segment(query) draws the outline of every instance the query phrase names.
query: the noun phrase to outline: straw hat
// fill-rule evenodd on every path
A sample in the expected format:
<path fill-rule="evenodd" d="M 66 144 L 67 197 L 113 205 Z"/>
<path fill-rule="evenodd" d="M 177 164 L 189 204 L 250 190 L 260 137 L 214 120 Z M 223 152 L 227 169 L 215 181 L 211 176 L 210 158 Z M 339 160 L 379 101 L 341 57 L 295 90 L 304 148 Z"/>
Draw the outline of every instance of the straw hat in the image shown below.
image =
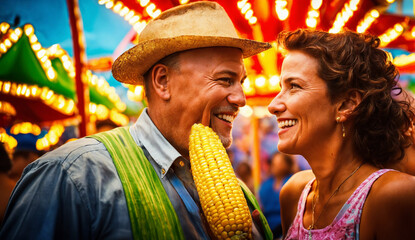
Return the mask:
<path fill-rule="evenodd" d="M 272 47 L 269 43 L 259 42 L 247 39 L 243 39 L 239 38 L 230 18 L 222 7 L 218 4 L 214 2 L 201 1 L 172 8 L 164 12 L 148 24 L 139 36 L 139 43 L 134 47 L 125 52 L 115 60 L 112 69 L 113 77 L 121 82 L 131 84 L 143 84 L 143 76 L 156 62 L 165 57 L 176 52 L 192 49 L 208 47 L 233 47 L 241 49 L 245 58 L 259 53 Z"/>

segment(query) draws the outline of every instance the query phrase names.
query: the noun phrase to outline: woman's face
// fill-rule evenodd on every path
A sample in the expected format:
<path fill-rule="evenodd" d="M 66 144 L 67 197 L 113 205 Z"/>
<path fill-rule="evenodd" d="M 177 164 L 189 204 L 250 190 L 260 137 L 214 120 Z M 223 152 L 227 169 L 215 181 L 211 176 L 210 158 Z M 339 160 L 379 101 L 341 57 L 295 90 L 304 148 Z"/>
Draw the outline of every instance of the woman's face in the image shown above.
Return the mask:
<path fill-rule="evenodd" d="M 273 100 L 267 108 L 271 113 L 276 115 L 279 129 L 278 133 L 279 137 L 278 147 L 279 151 L 289 154 L 301 154 L 305 156 L 313 149 L 324 147 L 332 138 L 336 128 L 336 105 L 329 100 L 327 85 L 317 74 L 318 66 L 318 61 L 312 57 L 300 51 L 292 51 L 285 58 L 282 66 L 281 77 L 281 91 Z"/>

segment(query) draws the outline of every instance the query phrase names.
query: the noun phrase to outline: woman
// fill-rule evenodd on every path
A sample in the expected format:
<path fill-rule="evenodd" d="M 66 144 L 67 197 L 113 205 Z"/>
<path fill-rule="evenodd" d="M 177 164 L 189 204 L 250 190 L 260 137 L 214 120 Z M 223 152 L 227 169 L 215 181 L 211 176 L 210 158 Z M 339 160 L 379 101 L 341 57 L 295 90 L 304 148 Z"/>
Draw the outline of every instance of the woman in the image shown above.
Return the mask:
<path fill-rule="evenodd" d="M 288 52 L 283 62 L 281 74 L 281 91 L 269 105 L 269 111 L 278 117 L 279 131 L 278 150 L 288 154 L 299 154 L 304 156 L 313 170 L 297 173 L 289 180 L 280 193 L 283 233 L 286 239 L 412 239 L 415 234 L 415 177 L 399 172 L 383 169 L 384 167 L 400 160 L 404 154 L 404 148 L 411 143 L 409 138 L 405 133 L 409 128 L 413 114 L 409 109 L 408 103 L 395 101 L 390 94 L 396 87 L 398 73 L 385 52 L 378 48 L 380 40 L 374 37 L 348 32 L 334 34 L 318 31 L 299 30 L 280 34 L 279 41 Z"/>
<path fill-rule="evenodd" d="M 271 229 L 273 233 L 274 238 L 280 238 L 282 235 L 282 228 L 281 224 L 279 195 L 282 187 L 288 180 L 292 176 L 294 169 L 295 161 L 291 155 L 287 155 L 280 152 L 275 152 L 269 160 L 269 169 L 271 176 L 265 181 L 264 181 L 259 189 L 259 199 L 261 207 Z"/>

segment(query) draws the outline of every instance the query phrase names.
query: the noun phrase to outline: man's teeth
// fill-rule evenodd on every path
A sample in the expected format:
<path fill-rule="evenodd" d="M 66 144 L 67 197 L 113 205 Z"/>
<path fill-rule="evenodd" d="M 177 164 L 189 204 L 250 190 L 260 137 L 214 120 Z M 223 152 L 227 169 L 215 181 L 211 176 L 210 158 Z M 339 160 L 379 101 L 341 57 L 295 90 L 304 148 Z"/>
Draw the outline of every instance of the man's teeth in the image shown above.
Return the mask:
<path fill-rule="evenodd" d="M 234 116 L 232 115 L 220 114 L 216 116 L 219 116 L 217 117 L 228 122 L 233 122 L 234 118 Z"/>
<path fill-rule="evenodd" d="M 278 126 L 280 129 L 293 126 L 294 125 L 297 123 L 297 120 L 284 120 L 286 121 L 282 121 L 278 122 Z"/>

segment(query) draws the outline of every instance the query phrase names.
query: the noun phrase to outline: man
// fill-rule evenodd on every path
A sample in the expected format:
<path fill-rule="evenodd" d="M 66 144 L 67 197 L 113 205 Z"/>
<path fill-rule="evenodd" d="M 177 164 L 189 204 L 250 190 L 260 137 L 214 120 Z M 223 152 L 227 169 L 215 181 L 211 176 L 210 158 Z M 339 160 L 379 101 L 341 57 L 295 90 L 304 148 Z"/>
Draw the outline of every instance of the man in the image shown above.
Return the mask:
<path fill-rule="evenodd" d="M 209 239 L 211 233 L 201 210 L 198 197 L 190 171 L 188 144 L 191 125 L 195 123 L 207 124 L 216 131 L 226 147 L 230 146 L 232 122 L 240 107 L 246 103 L 241 85 L 246 75 L 242 59 L 268 49 L 269 44 L 238 38 L 230 19 L 218 4 L 211 2 L 198 2 L 165 11 L 156 19 L 148 24 L 141 34 L 138 45 L 126 52 L 115 61 L 113 68 L 114 77 L 120 82 L 145 85 L 148 107 L 131 128 L 120 128 L 69 143 L 50 153 L 27 168 L 23 177 L 11 198 L 0 238 L 11 239 L 35 238 L 82 239 Z M 265 238 L 266 224 L 253 224 L 253 238 Z"/>

